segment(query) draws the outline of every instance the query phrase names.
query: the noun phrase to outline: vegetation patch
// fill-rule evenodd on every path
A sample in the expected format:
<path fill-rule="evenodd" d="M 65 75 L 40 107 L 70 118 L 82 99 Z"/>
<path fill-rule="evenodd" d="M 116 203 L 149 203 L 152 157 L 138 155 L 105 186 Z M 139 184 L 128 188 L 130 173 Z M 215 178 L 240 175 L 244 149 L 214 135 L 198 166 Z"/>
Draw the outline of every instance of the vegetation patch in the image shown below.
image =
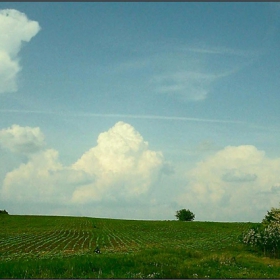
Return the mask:
<path fill-rule="evenodd" d="M 230 223 L 196 222 L 187 223 L 175 221 L 144 221 L 101 219 L 81 217 L 18 216 L 12 215 L 2 215 L 0 219 L 1 226 L 0 239 L 0 278 L 143 278 L 147 279 L 156 278 L 278 278 L 280 274 L 280 260 L 266 256 L 256 248 L 248 246 L 239 241 L 239 236 L 248 231 L 254 226 L 258 226 L 258 223 Z M 100 252 L 96 252 L 97 246 Z"/>
<path fill-rule="evenodd" d="M 250 228 L 247 232 L 243 233 L 242 239 L 243 243 L 252 247 L 257 247 L 263 251 L 264 255 L 268 255 L 279 258 L 280 254 L 280 209 L 272 208 L 267 214 L 260 225 L 255 226 Z"/>

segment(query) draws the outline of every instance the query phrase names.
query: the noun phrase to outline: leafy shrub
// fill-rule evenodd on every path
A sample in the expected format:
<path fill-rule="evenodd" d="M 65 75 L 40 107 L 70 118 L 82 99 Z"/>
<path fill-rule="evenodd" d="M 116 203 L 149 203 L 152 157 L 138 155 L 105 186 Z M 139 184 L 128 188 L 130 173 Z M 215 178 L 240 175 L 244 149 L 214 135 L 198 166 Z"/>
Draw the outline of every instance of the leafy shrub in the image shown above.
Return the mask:
<path fill-rule="evenodd" d="M 178 220 L 181 221 L 193 221 L 195 217 L 194 213 L 193 213 L 188 209 L 189 210 L 184 209 L 180 209 L 182 210 L 176 211 L 176 215 L 175 215 Z"/>
<path fill-rule="evenodd" d="M 0 214 L 7 214 L 9 213 L 5 210 L 0 210 Z"/>
<path fill-rule="evenodd" d="M 272 207 L 271 211 L 267 211 L 267 215 L 265 217 L 262 221 L 263 224 L 268 224 L 272 222 L 276 222 L 280 223 L 280 209 L 279 209 Z"/>
<path fill-rule="evenodd" d="M 277 255 L 279 258 L 280 248 L 280 209 L 272 208 L 267 214 L 263 220 L 260 226 L 249 229 L 249 231 L 243 234 L 242 242 L 248 245 L 253 247 L 257 247 L 263 250 L 264 254 L 268 253 L 276 257 Z"/>

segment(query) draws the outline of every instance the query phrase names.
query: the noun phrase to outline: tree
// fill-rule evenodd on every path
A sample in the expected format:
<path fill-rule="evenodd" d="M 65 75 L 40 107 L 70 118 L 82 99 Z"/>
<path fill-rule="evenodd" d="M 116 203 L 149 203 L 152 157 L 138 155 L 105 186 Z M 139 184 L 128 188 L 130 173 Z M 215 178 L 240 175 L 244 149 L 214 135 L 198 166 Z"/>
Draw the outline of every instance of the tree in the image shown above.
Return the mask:
<path fill-rule="evenodd" d="M 279 209 L 272 207 L 270 211 L 267 211 L 267 215 L 265 217 L 262 221 L 263 224 L 266 225 L 272 222 L 276 222 L 280 223 L 280 209 Z"/>
<path fill-rule="evenodd" d="M 5 210 L 0 210 L 0 214 L 7 214 L 9 213 Z"/>
<path fill-rule="evenodd" d="M 188 209 L 189 210 L 183 209 L 176 211 L 176 213 L 175 217 L 180 221 L 193 221 L 195 217 L 194 213 L 193 213 Z"/>

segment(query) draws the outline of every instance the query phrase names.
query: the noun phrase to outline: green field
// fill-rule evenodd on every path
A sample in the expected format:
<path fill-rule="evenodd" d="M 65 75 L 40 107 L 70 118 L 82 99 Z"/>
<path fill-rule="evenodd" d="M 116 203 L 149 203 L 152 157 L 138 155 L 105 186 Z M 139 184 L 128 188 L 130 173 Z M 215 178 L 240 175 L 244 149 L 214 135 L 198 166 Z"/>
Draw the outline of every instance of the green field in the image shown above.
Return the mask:
<path fill-rule="evenodd" d="M 103 219 L 80 217 L 31 216 L 0 215 L 0 278 L 7 278 L 280 278 L 280 260 L 267 257 L 261 252 L 251 249 L 239 242 L 238 237 L 254 224 L 250 223 L 183 222 L 173 221 L 142 221 Z M 93 253 L 98 244 L 102 254 Z"/>

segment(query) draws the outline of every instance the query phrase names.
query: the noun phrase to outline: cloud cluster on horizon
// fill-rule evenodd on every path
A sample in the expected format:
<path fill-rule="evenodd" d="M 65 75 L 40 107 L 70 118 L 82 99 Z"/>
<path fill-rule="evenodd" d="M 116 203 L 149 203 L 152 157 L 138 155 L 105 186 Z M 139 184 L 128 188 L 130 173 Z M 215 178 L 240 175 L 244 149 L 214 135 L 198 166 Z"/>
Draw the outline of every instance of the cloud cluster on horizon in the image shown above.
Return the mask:
<path fill-rule="evenodd" d="M 40 28 L 38 22 L 29 20 L 24 13 L 11 9 L 0 10 L 0 93 L 13 92 L 17 90 L 17 85 L 16 78 L 18 73 L 21 69 L 19 62 L 18 54 L 21 48 L 23 42 L 28 42 L 39 32 Z"/>
<path fill-rule="evenodd" d="M 161 152 L 150 150 L 147 143 L 136 129 L 125 122 L 117 122 L 113 127 L 98 136 L 97 145 L 88 150 L 75 162 L 69 166 L 65 166 L 60 162 L 58 151 L 45 148 L 44 136 L 39 128 L 23 127 L 16 125 L 0 131 L 0 141 L 2 148 L 7 148 L 13 153 L 26 155 L 27 161 L 5 175 L 0 192 L 1 201 L 24 203 L 47 203 L 67 208 L 71 205 L 79 206 L 98 204 L 98 211 L 102 213 L 102 205 L 110 212 L 107 208 L 112 206 L 124 209 L 124 205 L 134 210 L 137 217 L 142 217 L 141 213 L 152 213 L 153 217 L 159 215 L 163 208 L 157 194 L 153 193 L 154 188 L 162 184 L 161 175 L 174 174 L 165 169 L 168 165 Z M 278 204 L 277 195 L 280 191 L 280 158 L 268 158 L 264 152 L 251 145 L 229 146 L 215 152 L 185 172 L 185 187 L 177 198 L 175 194 L 179 191 L 174 189 L 174 198 L 169 196 L 169 204 L 164 203 L 166 213 L 176 207 L 187 207 L 193 210 L 199 220 L 214 220 L 251 221 L 259 215 L 261 217 L 268 208 Z M 132 208 L 135 203 L 140 207 L 144 207 L 140 212 Z"/>
<path fill-rule="evenodd" d="M 19 167 L 6 174 L 0 196 L 6 200 L 30 202 L 38 201 L 62 203 L 66 204 L 73 203 L 89 203 L 95 201 L 111 201 L 131 199 L 136 199 L 143 194 L 147 194 L 154 183 L 164 168 L 164 161 L 162 153 L 154 151 L 148 149 L 148 143 L 144 141 L 141 135 L 130 125 L 123 122 L 118 122 L 109 130 L 100 134 L 97 141 L 97 145 L 82 155 L 80 159 L 70 166 L 64 166 L 60 162 L 58 156 L 58 152 L 53 149 L 41 149 L 42 145 L 37 144 L 42 142 L 42 134 L 35 128 L 13 126 L 12 128 L 3 130 L 0 139 L 6 146 L 10 131 L 16 131 L 20 130 L 21 134 L 17 136 L 15 141 L 10 142 L 8 148 L 12 151 L 27 151 L 21 147 L 32 146 L 33 148 L 33 153 L 29 154 L 28 162 L 20 165 Z M 32 138 L 29 135 L 34 131 L 36 135 Z M 24 137 L 30 139 L 22 144 Z M 37 147 L 41 148 L 35 152 Z M 35 143 L 31 145 L 32 140 Z"/>
<path fill-rule="evenodd" d="M 196 164 L 196 166 L 187 172 L 188 184 L 186 185 L 184 193 L 176 200 L 182 205 L 189 205 L 195 209 L 197 213 L 203 215 L 207 212 L 210 220 L 217 217 L 221 220 L 229 219 L 234 220 L 246 220 L 250 221 L 252 217 L 264 212 L 270 207 L 278 205 L 278 198 L 273 194 L 276 190 L 280 191 L 280 173 L 276 170 L 280 170 L 280 158 L 271 159 L 266 156 L 264 152 L 251 145 L 243 145 L 239 146 L 228 146 Z"/>

